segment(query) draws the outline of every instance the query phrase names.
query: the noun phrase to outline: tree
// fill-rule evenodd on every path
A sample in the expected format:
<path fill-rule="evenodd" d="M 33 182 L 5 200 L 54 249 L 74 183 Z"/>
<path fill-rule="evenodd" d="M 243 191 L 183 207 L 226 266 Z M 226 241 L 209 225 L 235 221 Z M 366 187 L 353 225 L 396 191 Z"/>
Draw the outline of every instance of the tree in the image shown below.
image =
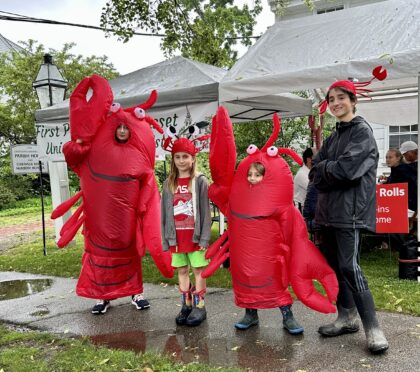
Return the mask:
<path fill-rule="evenodd" d="M 246 5 L 239 7 L 233 4 L 233 0 L 157 0 L 153 2 L 146 0 L 109 0 L 104 8 L 101 17 L 101 26 L 108 29 L 126 43 L 138 28 L 154 33 L 164 34 L 161 46 L 166 56 L 170 57 L 177 51 L 181 52 L 184 57 L 221 67 L 231 67 L 237 58 L 237 52 L 233 48 L 239 40 L 244 46 L 250 46 L 256 17 L 262 11 L 261 0 L 255 0 L 253 9 Z"/>
<path fill-rule="evenodd" d="M 12 205 L 14 200 L 23 199 L 31 195 L 36 195 L 36 176 L 32 174 L 23 176 L 12 175 L 9 156 L 10 145 L 35 143 L 35 112 L 39 107 L 38 100 L 32 84 L 38 72 L 39 67 L 43 61 L 43 56 L 46 52 L 43 46 L 32 40 L 22 44 L 26 51 L 0 54 L 0 104 L 0 193 L 5 196 L 0 199 L 0 209 Z M 65 44 L 61 50 L 49 50 L 54 62 L 61 71 L 68 82 L 67 98 L 81 79 L 94 73 L 99 74 L 109 79 L 119 76 L 112 64 L 108 62 L 106 56 L 98 57 L 94 56 L 86 57 L 70 54 L 74 44 Z"/>
<path fill-rule="evenodd" d="M 15 51 L 10 54 L 0 54 L 0 96 L 4 98 L 0 102 L 0 148 L 3 155 L 8 144 L 33 143 L 35 139 L 34 112 L 40 107 L 32 84 L 43 61 L 43 56 L 46 52 L 43 45 L 31 40 L 21 44 L 25 49 L 24 53 Z M 116 77 L 118 74 L 112 64 L 108 62 L 106 56 L 98 57 L 94 56 L 86 57 L 69 53 L 75 44 L 65 44 L 61 50 L 49 50 L 54 62 L 61 71 L 68 82 L 67 98 L 79 81 L 85 77 L 94 73 L 99 74 L 109 79 Z"/>

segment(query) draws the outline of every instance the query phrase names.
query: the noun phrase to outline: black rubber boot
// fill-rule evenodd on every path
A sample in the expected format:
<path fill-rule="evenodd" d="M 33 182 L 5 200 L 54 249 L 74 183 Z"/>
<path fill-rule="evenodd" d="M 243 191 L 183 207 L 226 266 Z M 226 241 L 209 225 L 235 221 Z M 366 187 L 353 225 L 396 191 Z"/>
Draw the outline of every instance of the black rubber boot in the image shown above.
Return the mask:
<path fill-rule="evenodd" d="M 354 299 L 360 316 L 362 321 L 366 336 L 367 340 L 367 345 L 370 352 L 375 354 L 383 352 L 387 350 L 389 346 L 384 334 L 381 329 L 377 320 L 375 307 L 372 295 L 369 289 L 368 291 L 358 292 L 353 294 Z"/>
<path fill-rule="evenodd" d="M 318 332 L 322 335 L 328 337 L 333 337 L 348 333 L 353 333 L 359 331 L 359 326 L 357 320 L 357 315 L 358 315 L 356 306 L 354 302 L 353 295 L 347 285 L 343 282 L 339 282 L 339 293 L 337 301 L 337 307 L 338 315 L 336 320 L 332 323 L 319 327 Z"/>
<path fill-rule="evenodd" d="M 192 306 L 188 306 L 185 304 L 183 304 L 181 310 L 177 316 L 175 320 L 176 320 L 176 324 L 180 325 L 184 325 L 187 323 L 187 319 L 190 314 L 192 311 Z"/>
<path fill-rule="evenodd" d="M 244 317 L 238 322 L 234 324 L 235 328 L 241 330 L 246 330 L 255 325 L 258 325 L 259 321 L 257 309 L 250 309 L 246 308 Z"/>
<path fill-rule="evenodd" d="M 201 324 L 206 318 L 206 309 L 204 305 L 204 299 L 200 293 L 193 292 L 192 294 L 193 298 L 193 307 L 191 312 L 186 320 L 186 324 L 189 326 L 197 326 Z M 205 293 L 202 290 L 203 294 Z"/>
<path fill-rule="evenodd" d="M 304 332 L 304 328 L 299 324 L 295 318 L 294 319 L 293 313 L 291 310 L 291 305 L 281 306 L 280 308 L 283 318 L 283 325 L 286 330 L 292 335 L 296 335 L 300 334 Z"/>
<path fill-rule="evenodd" d="M 175 319 L 177 325 L 185 325 L 188 317 L 190 314 L 192 310 L 192 302 L 191 295 L 190 291 L 181 291 L 181 302 L 182 306 L 181 310 Z"/>
<path fill-rule="evenodd" d="M 318 332 L 322 335 L 328 337 L 333 337 L 348 333 L 353 333 L 359 331 L 359 326 L 357 320 L 357 308 L 347 309 L 343 307 L 339 304 L 337 304 L 338 315 L 336 320 L 332 323 L 319 327 Z"/>

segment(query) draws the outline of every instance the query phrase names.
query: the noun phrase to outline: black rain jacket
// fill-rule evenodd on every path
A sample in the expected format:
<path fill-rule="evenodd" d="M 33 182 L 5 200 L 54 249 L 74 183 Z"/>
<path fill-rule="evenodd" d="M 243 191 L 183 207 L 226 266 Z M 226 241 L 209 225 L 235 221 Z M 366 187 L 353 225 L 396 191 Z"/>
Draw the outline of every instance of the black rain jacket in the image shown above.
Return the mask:
<path fill-rule="evenodd" d="M 376 231 L 376 173 L 379 156 L 372 129 L 368 123 L 361 116 L 356 116 L 349 122 L 340 122 L 336 124 L 336 131 L 326 139 L 313 161 L 313 165 L 309 177 L 319 192 L 315 220 L 318 225 L 342 228 L 357 228 Z"/>

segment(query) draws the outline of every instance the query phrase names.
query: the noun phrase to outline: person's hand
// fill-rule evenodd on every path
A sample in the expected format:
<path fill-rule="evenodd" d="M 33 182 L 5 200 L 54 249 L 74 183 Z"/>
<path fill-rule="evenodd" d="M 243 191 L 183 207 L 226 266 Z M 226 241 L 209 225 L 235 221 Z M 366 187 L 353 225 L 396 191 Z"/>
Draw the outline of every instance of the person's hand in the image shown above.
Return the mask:
<path fill-rule="evenodd" d="M 382 183 L 386 183 L 388 177 L 384 175 L 381 175 L 380 177 L 379 175 L 378 182 L 384 184 Z"/>

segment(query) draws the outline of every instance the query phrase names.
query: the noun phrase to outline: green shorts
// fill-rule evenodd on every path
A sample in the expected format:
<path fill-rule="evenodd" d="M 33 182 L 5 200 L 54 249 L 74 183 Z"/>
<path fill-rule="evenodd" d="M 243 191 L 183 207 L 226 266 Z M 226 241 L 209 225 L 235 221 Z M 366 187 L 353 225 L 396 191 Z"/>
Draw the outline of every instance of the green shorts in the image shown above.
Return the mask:
<path fill-rule="evenodd" d="M 172 253 L 172 267 L 178 268 L 179 267 L 190 266 L 196 268 L 208 266 L 209 260 L 205 259 L 205 251 L 193 251 L 195 252 L 183 253 Z"/>

